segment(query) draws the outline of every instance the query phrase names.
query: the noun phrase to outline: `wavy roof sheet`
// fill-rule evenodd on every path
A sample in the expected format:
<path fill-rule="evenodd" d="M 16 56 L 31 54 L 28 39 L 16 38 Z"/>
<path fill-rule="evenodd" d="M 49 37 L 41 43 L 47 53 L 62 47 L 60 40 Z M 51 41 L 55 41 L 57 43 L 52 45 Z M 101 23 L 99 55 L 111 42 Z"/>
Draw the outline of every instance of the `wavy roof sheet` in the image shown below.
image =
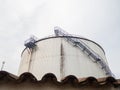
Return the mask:
<path fill-rule="evenodd" d="M 88 85 L 97 86 L 112 85 L 114 87 L 119 87 L 120 85 L 120 79 L 116 79 L 113 77 L 107 77 L 95 79 L 97 78 L 93 77 L 79 78 L 79 79 L 72 75 L 70 75 L 66 77 L 62 80 L 59 82 L 54 74 L 50 73 L 47 73 L 47 74 L 43 76 L 41 80 L 37 80 L 35 76 L 32 74 L 28 72 L 21 74 L 19 77 L 5 71 L 0 71 L 0 82 L 3 81 L 5 82 L 3 83 L 8 82 L 10 82 L 19 83 L 17 84 L 22 83 L 28 81 L 32 83 L 46 83 L 50 81 L 51 82 L 56 85 L 60 85 L 61 86 L 67 84 L 69 84 L 73 86 L 86 86 Z"/>

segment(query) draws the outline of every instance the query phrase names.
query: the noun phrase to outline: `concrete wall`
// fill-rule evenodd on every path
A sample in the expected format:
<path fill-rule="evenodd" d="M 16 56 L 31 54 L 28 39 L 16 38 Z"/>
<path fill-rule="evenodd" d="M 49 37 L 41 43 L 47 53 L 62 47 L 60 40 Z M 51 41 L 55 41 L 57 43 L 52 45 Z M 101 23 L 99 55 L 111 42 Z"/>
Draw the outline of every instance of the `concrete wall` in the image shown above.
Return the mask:
<path fill-rule="evenodd" d="M 77 87 L 79 86 L 73 86 L 69 84 L 61 85 L 63 86 L 56 85 L 51 82 L 43 83 L 44 84 L 40 83 L 35 83 L 25 82 L 23 83 L 0 83 L 0 90 L 120 90 L 120 87 L 116 87 L 116 88 L 112 86 L 108 85 L 109 86 L 105 85 L 107 86 L 88 86 L 90 85 L 83 86 Z"/>

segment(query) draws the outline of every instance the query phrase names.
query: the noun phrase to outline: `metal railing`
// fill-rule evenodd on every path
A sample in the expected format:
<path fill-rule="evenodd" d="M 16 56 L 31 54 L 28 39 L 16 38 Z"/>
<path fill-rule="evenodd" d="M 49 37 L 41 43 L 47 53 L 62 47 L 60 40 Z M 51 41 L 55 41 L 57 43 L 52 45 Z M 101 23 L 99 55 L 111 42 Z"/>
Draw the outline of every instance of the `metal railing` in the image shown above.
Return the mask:
<path fill-rule="evenodd" d="M 65 39 L 72 44 L 80 49 L 86 54 L 90 57 L 92 57 L 91 61 L 92 60 L 97 63 L 98 63 L 102 70 L 103 69 L 104 70 L 106 75 L 110 76 L 114 76 L 106 63 L 105 63 L 103 58 L 95 52 L 87 45 L 81 40 L 76 38 L 66 37 Z M 73 36 L 70 34 L 58 27 L 55 27 L 54 30 L 56 36 Z"/>

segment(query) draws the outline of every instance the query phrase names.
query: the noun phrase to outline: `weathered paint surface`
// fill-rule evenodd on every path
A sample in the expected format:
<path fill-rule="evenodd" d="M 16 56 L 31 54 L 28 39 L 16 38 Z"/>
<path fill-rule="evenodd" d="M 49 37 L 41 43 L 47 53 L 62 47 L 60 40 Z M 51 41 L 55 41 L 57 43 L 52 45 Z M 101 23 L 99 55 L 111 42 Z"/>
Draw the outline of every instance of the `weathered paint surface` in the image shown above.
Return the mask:
<path fill-rule="evenodd" d="M 92 61 L 90 57 L 83 53 L 83 51 L 67 42 L 64 38 L 60 38 L 60 37 L 58 38 L 52 38 L 40 41 L 36 43 L 38 45 L 33 50 L 31 54 L 27 51 L 29 50 L 27 48 L 23 53 L 21 62 L 19 70 L 19 75 L 23 73 L 24 72 L 30 72 L 39 80 L 47 73 L 54 73 L 56 76 L 58 80 L 60 80 L 65 77 L 69 75 L 74 75 L 79 78 L 87 77 L 92 76 L 98 78 L 102 77 L 106 77 L 106 76 L 103 70 L 99 67 L 97 63 Z M 102 49 L 94 43 L 90 41 L 85 40 L 81 40 L 85 43 L 97 53 L 104 59 L 107 64 L 107 61 L 104 53 Z"/>

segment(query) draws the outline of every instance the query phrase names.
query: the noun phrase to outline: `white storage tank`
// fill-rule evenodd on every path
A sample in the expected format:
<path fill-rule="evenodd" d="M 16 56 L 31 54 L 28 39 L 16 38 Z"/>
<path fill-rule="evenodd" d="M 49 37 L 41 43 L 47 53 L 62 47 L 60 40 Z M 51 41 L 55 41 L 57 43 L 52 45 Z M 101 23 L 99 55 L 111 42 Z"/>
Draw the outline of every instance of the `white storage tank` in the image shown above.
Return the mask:
<path fill-rule="evenodd" d="M 110 76 L 112 75 L 109 69 L 105 55 L 105 53 L 102 47 L 93 41 L 92 41 L 88 39 L 79 37 L 71 36 L 63 36 L 57 35 L 59 36 L 53 36 L 41 39 L 35 42 L 35 46 L 32 48 L 25 48 L 21 56 L 22 57 L 20 66 L 19 71 L 19 75 L 25 72 L 29 72 L 32 73 L 39 81 L 45 74 L 50 73 L 52 73 L 56 75 L 57 79 L 60 80 L 64 78 L 69 75 L 73 75 L 77 77 L 78 78 L 80 78 L 92 76 L 98 78 Z M 87 54 L 89 53 L 85 50 L 79 48 L 82 48 L 76 45 L 81 44 L 78 42 L 80 41 L 86 46 L 90 48 L 91 53 Z M 94 60 L 95 58 L 92 56 L 91 56 L 93 52 L 101 58 L 102 58 L 101 62 Z M 74 45 L 70 39 L 78 41 L 76 42 L 78 43 L 74 43 Z M 105 69 L 106 67 L 107 69 Z M 107 71 L 108 70 L 108 73 Z"/>

